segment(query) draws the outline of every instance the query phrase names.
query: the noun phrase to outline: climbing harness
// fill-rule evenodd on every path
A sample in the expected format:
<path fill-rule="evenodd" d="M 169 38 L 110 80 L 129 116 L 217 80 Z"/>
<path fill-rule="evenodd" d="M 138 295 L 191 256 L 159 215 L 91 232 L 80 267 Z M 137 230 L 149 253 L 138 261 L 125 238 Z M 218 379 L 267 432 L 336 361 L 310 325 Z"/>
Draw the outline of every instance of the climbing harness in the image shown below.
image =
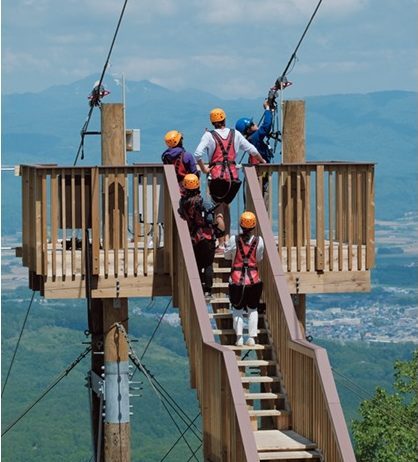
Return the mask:
<path fill-rule="evenodd" d="M 224 139 L 214 130 L 210 131 L 214 139 L 216 147 L 209 164 L 211 179 L 209 185 L 212 198 L 219 203 L 221 202 L 229 204 L 234 198 L 238 191 L 241 184 L 236 165 L 236 154 L 234 144 L 235 134 L 235 130 L 231 129 L 226 139 Z"/>
<path fill-rule="evenodd" d="M 100 107 L 101 105 L 101 99 L 106 96 L 110 94 L 110 91 L 105 89 L 104 85 L 99 82 L 101 81 L 97 81 L 94 85 L 93 89 L 88 97 L 90 106 Z"/>
<path fill-rule="evenodd" d="M 256 252 L 259 240 L 259 237 L 255 237 L 250 244 L 244 242 L 242 236 L 236 237 L 237 243 L 237 249 L 231 271 L 231 279 L 234 284 L 241 285 L 252 285 L 260 282 L 256 258 Z"/>
<path fill-rule="evenodd" d="M 230 279 L 231 281 L 229 285 L 231 304 L 236 307 L 239 307 L 243 304 L 246 287 L 254 287 L 262 284 L 259 277 L 257 262 L 257 249 L 259 241 L 259 237 L 254 237 L 250 244 L 244 242 L 241 236 L 236 236 L 235 239 L 237 251 L 236 251 L 234 260 L 231 267 Z"/>
<path fill-rule="evenodd" d="M 192 243 L 194 246 L 203 240 L 213 240 L 214 234 L 212 227 L 207 222 L 206 212 L 202 205 L 202 198 L 198 195 L 187 198 L 182 197 L 180 205 L 181 214 L 187 221 L 191 237 Z"/>

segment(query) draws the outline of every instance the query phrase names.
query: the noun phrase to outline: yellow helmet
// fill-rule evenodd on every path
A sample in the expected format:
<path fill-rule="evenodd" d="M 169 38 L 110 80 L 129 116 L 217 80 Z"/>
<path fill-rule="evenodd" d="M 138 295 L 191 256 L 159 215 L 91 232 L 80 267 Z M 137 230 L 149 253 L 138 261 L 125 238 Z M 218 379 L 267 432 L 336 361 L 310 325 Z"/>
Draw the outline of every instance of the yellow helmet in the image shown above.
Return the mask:
<path fill-rule="evenodd" d="M 200 182 L 198 176 L 194 174 L 188 174 L 184 177 L 183 181 L 183 185 L 185 189 L 190 190 L 195 190 L 199 188 L 200 184 Z"/>
<path fill-rule="evenodd" d="M 256 224 L 257 223 L 255 214 L 249 211 L 246 211 L 241 214 L 240 219 L 240 225 L 242 228 L 249 229 L 255 228 Z"/>
<path fill-rule="evenodd" d="M 183 136 L 182 133 L 176 130 L 172 130 L 167 132 L 164 138 L 166 144 L 169 148 L 173 148 L 177 146 L 180 142 Z"/>
<path fill-rule="evenodd" d="M 226 115 L 223 109 L 219 108 L 215 108 L 211 110 L 210 115 L 210 120 L 212 123 L 221 122 L 225 120 L 226 119 Z"/>

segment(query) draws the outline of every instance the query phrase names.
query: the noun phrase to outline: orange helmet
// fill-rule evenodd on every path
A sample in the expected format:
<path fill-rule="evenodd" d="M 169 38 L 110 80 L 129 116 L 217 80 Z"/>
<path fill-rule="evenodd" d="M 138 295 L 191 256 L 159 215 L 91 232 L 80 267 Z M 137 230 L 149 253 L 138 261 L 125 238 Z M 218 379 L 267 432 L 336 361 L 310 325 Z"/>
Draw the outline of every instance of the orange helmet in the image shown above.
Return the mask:
<path fill-rule="evenodd" d="M 249 229 L 255 228 L 257 221 L 256 222 L 256 217 L 253 212 L 247 211 L 246 211 L 241 214 L 240 219 L 240 225 L 242 228 Z"/>
<path fill-rule="evenodd" d="M 195 190 L 199 188 L 200 184 L 200 182 L 198 176 L 194 174 L 188 174 L 184 177 L 183 181 L 183 185 L 185 189 L 190 190 Z"/>
<path fill-rule="evenodd" d="M 212 123 L 221 122 L 225 120 L 226 119 L 226 115 L 223 109 L 219 108 L 215 108 L 210 111 L 210 120 Z"/>
<path fill-rule="evenodd" d="M 176 130 L 172 130 L 168 132 L 167 132 L 164 138 L 166 144 L 169 148 L 173 148 L 177 146 L 180 142 L 183 136 L 182 133 Z"/>

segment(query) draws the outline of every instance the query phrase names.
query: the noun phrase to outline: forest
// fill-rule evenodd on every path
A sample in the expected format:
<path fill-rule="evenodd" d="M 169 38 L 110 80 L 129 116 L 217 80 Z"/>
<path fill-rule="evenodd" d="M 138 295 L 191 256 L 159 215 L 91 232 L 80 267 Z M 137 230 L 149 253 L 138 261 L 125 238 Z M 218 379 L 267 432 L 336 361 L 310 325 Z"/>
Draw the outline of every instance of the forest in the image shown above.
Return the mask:
<path fill-rule="evenodd" d="M 26 287 L 4 292 L 2 299 L 2 432 L 13 425 L 2 438 L 2 458 L 3 462 L 44 461 L 91 461 L 92 450 L 89 402 L 85 379 L 90 365 L 89 355 L 78 364 L 22 418 L 19 418 L 88 346 L 86 302 L 82 301 L 44 300 L 35 295 L 6 386 L 4 384 L 32 295 Z M 135 372 L 135 379 L 142 382 L 141 396 L 130 399 L 133 405 L 132 428 L 132 460 L 143 462 L 161 461 L 165 456 L 167 461 L 188 460 L 192 450 L 197 450 L 198 461 L 201 455 L 198 449 L 202 439 L 198 404 L 194 390 L 189 385 L 187 353 L 176 313 L 169 298 L 142 299 L 136 298 L 129 301 L 129 336 L 136 352 L 154 379 L 153 387 L 143 373 Z M 388 343 L 344 342 L 315 338 L 315 342 L 327 349 L 348 426 L 359 416 L 358 410 L 361 402 L 372 397 L 377 386 L 392 392 L 394 361 L 399 360 L 410 360 L 415 346 L 409 343 Z M 167 311 L 151 342 L 151 337 L 167 305 Z M 186 431 L 184 439 L 179 436 L 193 420 L 192 430 Z"/>

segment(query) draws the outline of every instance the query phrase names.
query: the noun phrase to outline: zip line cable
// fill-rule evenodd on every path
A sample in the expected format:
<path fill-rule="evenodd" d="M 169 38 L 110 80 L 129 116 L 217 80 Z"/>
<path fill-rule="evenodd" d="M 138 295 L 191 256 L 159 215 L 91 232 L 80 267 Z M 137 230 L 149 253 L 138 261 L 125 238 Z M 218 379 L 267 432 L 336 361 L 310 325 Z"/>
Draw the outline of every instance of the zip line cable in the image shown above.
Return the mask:
<path fill-rule="evenodd" d="M 309 28 L 323 0 L 319 0 L 319 1 L 306 27 L 300 39 L 285 68 L 282 74 L 276 82 L 276 86 L 278 82 L 280 84 L 281 84 L 294 60 L 296 59 L 296 54 Z"/>
<path fill-rule="evenodd" d="M 146 367 L 141 361 L 136 354 L 133 348 L 125 330 L 122 324 L 118 323 L 116 325 L 119 330 L 121 330 L 128 344 L 130 352 L 129 355 L 130 358 L 136 367 L 138 369 L 143 373 L 149 382 L 151 386 L 161 400 L 165 399 L 170 406 L 179 417 L 186 425 L 190 425 L 192 421 L 191 419 L 168 392 L 164 388 L 153 375 Z M 201 441 L 201 437 L 192 429 L 195 436 Z M 132 374 L 131 379 L 132 380 L 134 374 Z"/>
<path fill-rule="evenodd" d="M 141 363 L 140 359 L 137 357 L 130 346 L 131 353 L 128 355 L 136 367 L 144 374 L 148 381 L 160 400 L 166 400 L 169 405 L 182 421 L 187 425 L 191 425 L 192 420 L 182 408 L 159 382 L 147 367 Z M 196 433 L 195 429 L 191 429 L 195 436 L 201 441 L 200 435 Z M 195 426 L 196 430 L 201 433 L 200 429 Z"/>
<path fill-rule="evenodd" d="M 157 331 L 160 326 L 163 319 L 172 301 L 172 297 L 170 297 L 170 299 L 165 308 L 163 313 L 160 318 L 157 325 L 154 330 L 144 349 L 144 350 L 141 355 L 140 360 L 142 360 L 146 353 Z M 132 379 L 135 374 L 137 369 L 136 368 L 133 374 L 132 375 Z M 147 304 L 150 305 L 150 304 L 151 303 Z"/>
<path fill-rule="evenodd" d="M 83 352 L 56 378 L 38 398 L 30 405 L 26 409 L 21 415 L 10 424 L 7 427 L 1 434 L 2 437 L 10 431 L 28 412 L 48 394 L 63 378 L 67 376 L 72 369 L 90 352 L 92 348 L 90 346 Z"/>
<path fill-rule="evenodd" d="M 144 366 L 149 376 L 152 380 L 156 388 L 158 388 L 162 397 L 167 400 L 167 401 L 173 409 L 183 421 L 187 425 L 192 425 L 192 419 L 188 415 L 178 404 L 173 398 L 149 370 L 149 369 Z M 195 425 L 193 425 L 196 430 L 200 433 L 200 435 L 195 432 L 192 427 L 191 429 L 195 436 L 201 441 L 201 430 Z M 184 417 L 184 418 L 180 415 L 181 413 Z"/>
<path fill-rule="evenodd" d="M 115 324 L 119 330 L 121 330 L 127 341 L 130 351 L 129 356 L 137 368 L 141 370 L 144 374 L 149 382 L 151 386 L 156 393 L 160 400 L 163 406 L 184 440 L 186 444 L 189 448 L 192 454 L 194 454 L 194 452 L 185 436 L 183 435 L 181 430 L 164 401 L 164 398 L 156 388 L 148 371 L 144 366 L 136 355 L 133 349 L 127 336 L 126 330 L 124 328 L 120 323 Z M 173 407 L 171 403 L 167 399 L 167 401 L 177 414 L 183 422 L 187 424 L 184 419 Z M 200 441 L 202 440 L 198 437 Z"/>
<path fill-rule="evenodd" d="M 101 75 L 98 85 L 95 86 L 93 90 L 91 105 L 85 122 L 82 128 L 81 133 L 81 138 L 77 153 L 73 165 L 74 167 L 77 163 L 80 153 L 82 153 L 81 158 L 84 159 L 84 137 L 91 119 L 92 114 L 95 106 L 100 104 L 100 91 L 104 77 L 106 71 L 109 64 L 110 58 L 124 14 L 127 4 L 128 0 L 125 0 L 117 25 L 106 60 Z"/>
<path fill-rule="evenodd" d="M 179 426 L 171 414 L 166 405 L 163 401 L 161 401 L 169 416 L 173 422 L 180 434 L 180 436 L 185 442 L 189 449 L 192 454 L 191 458 L 192 457 L 193 457 L 199 462 L 195 454 L 189 443 L 184 434 L 186 432 L 182 432 Z"/>
<path fill-rule="evenodd" d="M 160 399 L 166 399 L 172 408 L 183 421 L 186 425 L 191 423 L 191 419 L 175 401 L 172 397 L 145 366 L 138 357 L 133 348 L 130 341 L 126 331 L 124 327 L 121 323 L 116 323 L 117 329 L 121 331 L 125 338 L 129 348 L 129 357 L 137 368 L 143 373 L 156 393 Z M 186 417 L 188 421 L 185 420 L 180 414 L 181 413 Z M 200 436 L 199 436 L 193 431 L 196 437 L 201 440 Z M 156 384 L 158 386 L 160 390 L 157 390 Z M 164 396 L 160 391 L 162 388 Z M 133 375 L 132 373 L 131 380 L 132 380 Z"/>
<path fill-rule="evenodd" d="M 170 299 L 166 306 L 164 311 L 159 320 L 158 323 L 151 336 L 141 355 L 140 359 L 142 360 L 146 353 L 163 319 L 172 301 L 172 297 L 170 297 Z"/>
<path fill-rule="evenodd" d="M 163 462 L 175 447 L 182 438 L 185 433 L 189 430 L 192 424 L 194 424 L 194 423 L 200 415 L 200 411 L 195 417 L 193 420 L 173 444 L 160 461 L 161 462 Z M 202 443 L 201 443 L 197 449 L 196 449 L 192 455 L 193 458 L 193 456 L 200 447 L 201 447 Z"/>
<path fill-rule="evenodd" d="M 24 329 L 26 324 L 31 307 L 34 299 L 35 291 L 32 291 L 32 296 L 26 313 L 20 333 L 18 339 L 17 343 L 15 347 L 14 351 L 6 376 L 1 393 L 1 397 L 3 397 L 3 394 L 5 390 L 9 377 L 17 352 Z"/>
<path fill-rule="evenodd" d="M 201 442 L 200 445 L 196 448 L 194 452 L 189 458 L 187 461 L 188 462 L 189 462 L 193 459 L 191 458 L 196 456 L 195 455 L 200 448 L 201 448 L 202 444 Z"/>
<path fill-rule="evenodd" d="M 279 140 L 281 143 L 281 136 L 283 129 L 282 98 L 282 91 L 290 84 L 287 80 L 286 75 L 293 70 L 297 59 L 296 55 L 299 48 L 306 35 L 307 32 L 323 0 L 319 0 L 319 1 L 313 13 L 298 42 L 296 47 L 291 56 L 285 68 L 280 77 L 277 78 L 273 87 L 269 90 L 267 98 L 271 110 L 274 111 L 271 129 L 268 139 L 274 139 L 274 144 L 272 149 L 273 159 Z M 278 95 L 280 91 L 280 117 L 275 109 L 277 108 L 276 99 Z M 264 114 L 263 113 L 258 125 L 260 126 L 264 118 Z"/>

